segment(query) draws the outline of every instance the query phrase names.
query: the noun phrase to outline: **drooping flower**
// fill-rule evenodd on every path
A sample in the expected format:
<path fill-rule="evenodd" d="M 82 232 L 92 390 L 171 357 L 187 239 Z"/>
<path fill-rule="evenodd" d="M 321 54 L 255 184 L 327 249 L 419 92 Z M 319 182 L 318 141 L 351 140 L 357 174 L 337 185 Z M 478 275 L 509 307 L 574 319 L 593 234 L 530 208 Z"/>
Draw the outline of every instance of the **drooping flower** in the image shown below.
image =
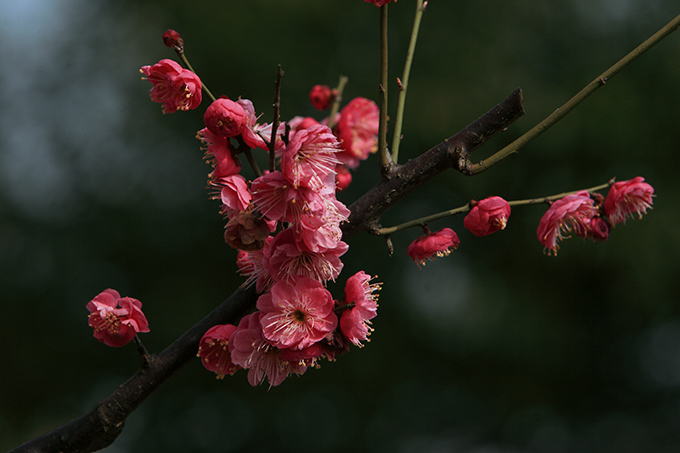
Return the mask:
<path fill-rule="evenodd" d="M 494 196 L 476 202 L 464 220 L 464 226 L 475 235 L 479 237 L 488 235 L 505 228 L 506 224 L 511 212 L 511 208 L 507 201 L 500 197 Z"/>
<path fill-rule="evenodd" d="M 411 243 L 407 249 L 407 253 L 416 263 L 420 267 L 425 264 L 425 260 L 432 260 L 436 257 L 440 257 L 449 255 L 451 251 L 458 248 L 460 241 L 456 233 L 451 228 L 444 228 L 436 232 L 427 234 L 418 238 Z"/>
<path fill-rule="evenodd" d="M 377 137 L 379 125 L 379 108 L 374 102 L 362 97 L 358 97 L 349 102 L 340 112 L 340 117 L 334 131 L 337 136 L 343 151 L 337 154 L 337 158 L 350 168 L 356 168 L 361 160 L 365 160 L 372 153 L 377 152 Z"/>
<path fill-rule="evenodd" d="M 637 177 L 627 181 L 617 182 L 612 185 L 606 198 L 603 205 L 605 213 L 613 225 L 625 222 L 626 218 L 633 217 L 636 213 L 640 219 L 646 213 L 647 209 L 651 209 L 653 201 L 654 188 L 645 181 L 643 177 Z"/>
<path fill-rule="evenodd" d="M 118 292 L 112 289 L 106 289 L 85 306 L 90 311 L 89 324 L 93 329 L 95 338 L 106 345 L 114 347 L 120 347 L 130 342 L 136 334 L 150 331 L 147 319 L 141 309 L 142 305 L 140 301 L 127 297 L 121 298 Z"/>
<path fill-rule="evenodd" d="M 290 283 L 283 281 L 276 282 L 269 292 L 262 295 L 258 298 L 257 307 L 262 314 L 260 321 L 264 337 L 278 348 L 290 348 L 298 350 L 306 348 L 321 340 L 337 326 L 337 317 L 334 312 L 334 302 L 330 293 L 318 280 L 313 280 L 307 277 L 302 276 L 296 278 Z"/>
<path fill-rule="evenodd" d="M 238 103 L 226 98 L 218 98 L 206 110 L 204 117 L 204 122 L 210 132 L 216 135 L 224 137 L 234 137 L 242 133 L 247 123 L 247 118 L 246 113 L 242 106 Z"/>
<path fill-rule="evenodd" d="M 143 66 L 140 70 L 153 85 L 149 95 L 153 102 L 163 103 L 163 113 L 173 113 L 178 110 L 188 110 L 197 108 L 200 104 L 202 99 L 202 84 L 198 76 L 193 72 L 183 68 L 173 60 L 164 59 L 152 66 Z"/>
<path fill-rule="evenodd" d="M 234 175 L 221 178 L 212 182 L 213 185 L 220 188 L 219 198 L 222 200 L 222 212 L 230 218 L 234 217 L 240 212 L 246 210 L 252 200 L 252 196 L 249 190 L 245 178 L 239 174 Z"/>
<path fill-rule="evenodd" d="M 242 367 L 233 363 L 231 359 L 231 353 L 228 346 L 230 337 L 236 329 L 236 326 L 229 324 L 212 326 L 203 336 L 200 341 L 197 356 L 201 358 L 202 363 L 207 370 L 217 373 L 217 379 L 221 379 L 228 375 L 232 375 Z"/>
<path fill-rule="evenodd" d="M 253 386 L 259 385 L 267 378 L 270 386 L 278 386 L 290 374 L 302 374 L 307 370 L 305 366 L 289 362 L 281 358 L 281 350 L 273 346 L 264 338 L 259 320 L 262 313 L 257 311 L 242 318 L 236 330 L 230 338 L 229 346 L 232 362 L 248 370 L 248 381 Z"/>
<path fill-rule="evenodd" d="M 319 110 L 324 110 L 328 109 L 331 105 L 333 101 L 334 97 L 332 91 L 329 86 L 325 85 L 315 85 L 310 91 L 309 95 L 310 101 L 315 108 Z"/>
<path fill-rule="evenodd" d="M 213 166 L 214 170 L 210 175 L 210 179 L 213 180 L 239 173 L 241 169 L 241 163 L 232 151 L 231 145 L 228 138 L 220 135 L 214 134 L 206 127 L 197 132 L 197 138 L 206 145 L 202 148 L 205 149 L 205 160 Z"/>
<path fill-rule="evenodd" d="M 345 303 L 352 306 L 343 312 L 340 319 L 340 328 L 344 336 L 353 344 L 357 346 L 362 346 L 361 341 L 368 341 L 370 333 L 373 329 L 370 326 L 370 320 L 374 318 L 377 314 L 377 302 L 378 296 L 377 291 L 381 288 L 379 283 L 371 284 L 370 280 L 374 278 L 361 271 L 348 279 L 345 288 Z"/>
<path fill-rule="evenodd" d="M 537 237 L 549 255 L 552 252 L 555 256 L 559 248 L 557 242 L 569 237 L 564 235 L 572 232 L 577 235 L 585 238 L 588 237 L 589 224 L 593 218 L 597 216 L 597 209 L 594 205 L 594 202 L 587 191 L 581 191 L 575 194 L 568 195 L 554 202 L 546 212 L 541 219 L 537 231 Z"/>

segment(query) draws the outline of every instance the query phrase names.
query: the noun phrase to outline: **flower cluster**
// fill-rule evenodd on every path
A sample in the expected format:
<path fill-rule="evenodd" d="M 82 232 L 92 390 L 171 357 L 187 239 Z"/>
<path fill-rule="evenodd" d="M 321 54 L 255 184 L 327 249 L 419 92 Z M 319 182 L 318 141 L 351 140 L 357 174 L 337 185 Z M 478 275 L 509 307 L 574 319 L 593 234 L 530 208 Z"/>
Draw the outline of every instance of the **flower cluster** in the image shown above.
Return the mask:
<path fill-rule="evenodd" d="M 336 197 L 336 191 L 347 184 L 347 168 L 353 168 L 377 148 L 377 105 L 364 98 L 355 98 L 339 112 L 332 131 L 326 121 L 297 117 L 273 130 L 273 124 L 260 124 L 251 100 L 222 97 L 214 101 L 203 114 L 205 127 L 196 134 L 203 144 L 206 159 L 212 166 L 208 183 L 213 198 L 221 201 L 221 212 L 226 217 L 225 242 L 239 251 L 237 261 L 240 271 L 261 295 L 257 301 L 257 311 L 243 318 L 238 325 L 215 326 L 207 332 L 200 343 L 199 354 L 205 367 L 221 378 L 242 368 L 247 369 L 249 382 L 254 386 L 267 379 L 270 385 L 279 385 L 289 374 L 302 374 L 309 366 L 317 366 L 320 358 L 332 359 L 348 350 L 350 343 L 359 346 L 370 334 L 369 322 L 376 314 L 378 284 L 370 284 L 371 277 L 360 271 L 347 281 L 344 302 L 335 301 L 326 287 L 328 282 L 336 280 L 344 266 L 340 258 L 349 247 L 342 239 L 341 223 L 347 221 L 350 211 Z M 240 154 L 245 150 L 260 149 L 269 151 L 272 139 L 279 168 L 266 172 L 249 182 L 241 173 Z M 327 107 L 326 89 L 314 88 L 309 97 L 321 107 Z"/>
<path fill-rule="evenodd" d="M 142 305 L 140 301 L 127 297 L 120 297 L 119 293 L 111 288 L 102 292 L 85 306 L 90 311 L 89 324 L 93 329 L 95 338 L 106 345 L 114 347 L 120 347 L 130 342 L 137 333 L 150 332 L 147 319 L 141 309 Z"/>
<path fill-rule="evenodd" d="M 654 190 L 641 176 L 628 181 L 616 182 L 611 186 L 606 198 L 596 193 L 592 194 L 586 191 L 582 191 L 563 197 L 552 203 L 550 207 L 540 220 L 537 232 L 538 239 L 544 247 L 548 254 L 556 255 L 559 248 L 558 241 L 568 238 L 571 233 L 586 239 L 590 238 L 596 241 L 603 241 L 608 239 L 612 227 L 623 222 L 628 218 L 637 215 L 640 219 L 652 205 Z"/>
<path fill-rule="evenodd" d="M 652 207 L 654 190 L 641 176 L 631 180 L 613 183 L 606 198 L 599 194 L 586 191 L 580 191 L 555 200 L 541 219 L 537 231 L 537 237 L 548 254 L 556 255 L 559 248 L 558 243 L 573 234 L 580 237 L 600 242 L 608 239 L 612 227 L 625 222 L 627 218 L 636 216 L 640 218 Z M 464 227 L 477 236 L 485 236 L 505 228 L 511 212 L 510 204 L 501 197 L 496 196 L 470 203 L 470 210 L 464 221 Z M 407 253 L 420 267 L 428 260 L 447 255 L 458 247 L 460 242 L 455 232 L 448 227 L 432 234 L 426 227 L 426 234 L 418 238 L 409 246 Z"/>

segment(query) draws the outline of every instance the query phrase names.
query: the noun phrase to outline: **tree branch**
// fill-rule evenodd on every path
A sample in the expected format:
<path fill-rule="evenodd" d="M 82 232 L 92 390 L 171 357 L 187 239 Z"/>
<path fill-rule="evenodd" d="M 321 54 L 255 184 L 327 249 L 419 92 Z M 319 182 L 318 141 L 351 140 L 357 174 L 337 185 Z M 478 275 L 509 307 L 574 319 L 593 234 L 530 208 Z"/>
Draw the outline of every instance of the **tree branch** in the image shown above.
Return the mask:
<path fill-rule="evenodd" d="M 524 114 L 521 89 L 517 88 L 510 96 L 467 127 L 418 157 L 393 168 L 389 178 L 383 178 L 380 183 L 357 200 L 350 207 L 351 214 L 348 223 L 342 225 L 343 238 L 362 230 L 367 230 L 373 232 L 379 228 L 379 217 L 389 207 L 435 176 L 449 168 L 454 168 L 468 175 L 470 165 L 469 156 L 495 134 L 504 130 L 513 122 Z"/>
<path fill-rule="evenodd" d="M 137 372 L 109 396 L 97 404 L 90 412 L 14 449 L 11 453 L 68 451 L 73 452 L 91 452 L 107 447 L 119 436 L 129 415 L 149 396 L 180 369 L 196 356 L 200 340 L 205 332 L 214 325 L 230 323 L 237 324 L 240 318 L 254 308 L 258 296 L 253 286 L 248 289 L 240 288 L 219 306 L 159 354 L 152 354 Z M 383 181 L 350 206 L 350 223 L 343 225 L 343 238 L 362 230 L 371 230 L 382 212 L 425 182 L 451 166 L 461 170 L 469 165 L 468 155 L 495 134 L 503 130 L 523 114 L 521 90 L 517 88 L 508 98 L 464 129 L 417 158 L 393 169 L 390 179 Z"/>

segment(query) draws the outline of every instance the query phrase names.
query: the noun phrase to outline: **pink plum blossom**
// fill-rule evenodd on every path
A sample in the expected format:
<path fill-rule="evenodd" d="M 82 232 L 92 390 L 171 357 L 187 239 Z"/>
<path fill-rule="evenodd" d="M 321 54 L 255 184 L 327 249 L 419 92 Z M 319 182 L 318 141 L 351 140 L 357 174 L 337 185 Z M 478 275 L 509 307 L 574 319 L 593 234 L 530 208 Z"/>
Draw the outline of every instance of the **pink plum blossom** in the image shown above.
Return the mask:
<path fill-rule="evenodd" d="M 500 197 L 495 196 L 487 198 L 475 203 L 464 220 L 464 226 L 475 235 L 479 237 L 488 235 L 505 228 L 506 224 L 511 212 L 511 208 L 507 201 Z"/>
<path fill-rule="evenodd" d="M 302 186 L 312 189 L 319 189 L 326 185 L 330 177 L 334 181 L 336 165 L 340 163 L 335 155 L 340 150 L 338 140 L 327 126 L 318 124 L 304 129 L 297 129 L 282 153 L 281 169 L 287 180 L 291 182 L 295 188 Z M 335 186 L 333 181 L 332 187 L 334 192 Z"/>
<path fill-rule="evenodd" d="M 374 102 L 362 97 L 358 97 L 349 102 L 340 112 L 340 116 L 334 131 L 339 141 L 343 151 L 337 154 L 337 158 L 350 168 L 356 168 L 361 160 L 365 160 L 370 154 L 377 152 L 377 138 L 379 122 L 379 108 Z"/>
<path fill-rule="evenodd" d="M 240 212 L 247 209 L 253 197 L 250 192 L 245 178 L 239 174 L 230 176 L 224 177 L 214 181 L 213 185 L 220 187 L 220 197 L 222 204 L 222 211 L 230 218 L 235 216 Z"/>
<path fill-rule="evenodd" d="M 199 77 L 193 72 L 183 68 L 173 60 L 164 59 L 151 66 L 143 66 L 140 70 L 146 77 L 153 86 L 150 92 L 151 100 L 163 104 L 163 113 L 173 113 L 179 110 L 188 110 L 197 108 L 200 104 L 202 99 L 202 84 Z"/>
<path fill-rule="evenodd" d="M 140 301 L 127 297 L 121 298 L 118 292 L 112 289 L 106 289 L 87 304 L 86 308 L 90 311 L 89 324 L 93 329 L 94 337 L 108 346 L 117 347 L 123 346 L 131 341 L 137 333 L 142 333 L 150 331 L 147 319 L 141 309 L 142 305 Z"/>
<path fill-rule="evenodd" d="M 246 115 L 246 125 L 242 132 L 242 138 L 247 145 L 252 148 L 259 148 L 265 150 L 269 150 L 267 142 L 271 141 L 271 134 L 272 124 L 259 124 L 252 101 L 245 99 L 240 99 L 236 102 L 242 106 Z M 285 132 L 286 124 L 283 122 L 280 123 L 276 133 L 276 138 L 275 149 L 278 151 L 285 145 L 280 136 Z"/>
<path fill-rule="evenodd" d="M 248 381 L 253 386 L 259 385 L 266 377 L 271 387 L 280 385 L 289 374 L 302 374 L 306 371 L 306 367 L 298 364 L 289 362 L 281 358 L 281 350 L 271 345 L 263 336 L 260 321 L 261 312 L 257 311 L 242 318 L 236 330 L 230 338 L 229 347 L 231 354 L 232 362 L 248 370 Z"/>
<path fill-rule="evenodd" d="M 274 281 L 284 280 L 290 282 L 301 276 L 305 276 L 323 282 L 336 279 L 342 269 L 343 264 L 340 258 L 347 250 L 348 246 L 345 242 L 339 241 L 335 248 L 329 249 L 322 252 L 310 252 L 301 250 L 297 243 L 294 230 L 290 227 L 277 234 L 268 249 L 269 253 L 264 255 L 263 264 L 268 270 Z"/>
<path fill-rule="evenodd" d="M 458 248 L 460 241 L 456 233 L 451 228 L 444 228 L 434 233 L 429 233 L 414 240 L 409 246 L 406 253 L 420 266 L 425 265 L 425 260 L 432 260 L 436 257 L 440 257 L 449 255 L 451 251 Z"/>
<path fill-rule="evenodd" d="M 231 359 L 231 353 L 229 349 L 229 339 L 236 329 L 236 326 L 229 324 L 224 325 L 217 325 L 209 329 L 200 340 L 198 352 L 197 356 L 201 358 L 202 363 L 207 370 L 217 373 L 217 379 L 221 379 L 228 375 L 232 375 L 242 367 L 234 364 Z"/>
<path fill-rule="evenodd" d="M 204 122 L 209 131 L 216 135 L 224 137 L 234 137 L 239 135 L 247 125 L 247 116 L 242 106 L 238 103 L 226 98 L 219 98 L 212 102 L 204 114 Z"/>
<path fill-rule="evenodd" d="M 637 177 L 632 180 L 617 182 L 612 185 L 604 202 L 604 211 L 613 225 L 625 222 L 627 218 L 632 217 L 636 214 L 640 218 L 646 213 L 647 209 L 651 209 L 653 202 L 654 187 L 645 182 L 644 177 Z"/>
<path fill-rule="evenodd" d="M 295 188 L 282 172 L 274 171 L 259 177 L 250 185 L 253 195 L 253 202 L 263 215 L 269 219 L 291 223 L 298 223 L 303 215 L 318 217 L 322 215 L 325 209 L 325 205 L 321 196 L 313 190 L 302 186 Z"/>
<path fill-rule="evenodd" d="M 228 138 L 214 134 L 206 127 L 198 132 L 197 136 L 205 145 L 205 159 L 215 168 L 209 178 L 216 179 L 240 173 L 241 168 L 241 164 L 237 157 L 233 154 L 230 143 Z"/>
<path fill-rule="evenodd" d="M 264 337 L 279 349 L 290 348 L 298 350 L 306 348 L 321 340 L 337 326 L 337 317 L 334 312 L 334 302 L 331 295 L 318 280 L 313 280 L 307 277 L 302 276 L 294 279 L 292 283 L 282 281 L 276 282 L 269 292 L 262 295 L 258 298 L 257 307 L 262 314 L 260 321 Z"/>
<path fill-rule="evenodd" d="M 342 313 L 340 320 L 340 328 L 344 336 L 353 344 L 357 346 L 362 346 L 361 341 L 367 341 L 371 331 L 370 322 L 377 314 L 377 300 L 378 296 L 377 292 L 380 288 L 380 284 L 371 284 L 370 281 L 373 278 L 362 271 L 360 271 L 348 279 L 345 288 L 345 303 L 351 306 Z"/>
<path fill-rule="evenodd" d="M 588 237 L 589 223 L 598 213 L 593 200 L 587 191 L 581 191 L 575 194 L 568 195 L 554 202 L 542 217 L 537 230 L 537 235 L 538 239 L 544 247 L 548 254 L 552 252 L 555 256 L 559 247 L 557 242 L 569 237 L 565 235 L 571 232 L 582 237 Z"/>

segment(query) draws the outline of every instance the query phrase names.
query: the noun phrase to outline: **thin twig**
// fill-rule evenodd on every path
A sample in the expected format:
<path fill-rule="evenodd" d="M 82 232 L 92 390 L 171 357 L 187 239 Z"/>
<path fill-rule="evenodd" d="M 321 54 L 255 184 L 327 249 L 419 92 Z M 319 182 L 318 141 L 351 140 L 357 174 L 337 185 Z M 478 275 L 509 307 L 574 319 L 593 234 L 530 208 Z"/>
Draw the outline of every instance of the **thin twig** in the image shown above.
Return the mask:
<path fill-rule="evenodd" d="M 421 19 L 424 11 L 423 0 L 417 0 L 416 11 L 409 45 L 405 62 L 404 71 L 399 84 L 399 95 L 397 105 L 397 111 L 394 126 L 394 132 L 391 145 L 392 149 L 392 159 L 396 164 L 398 161 L 398 156 L 401 139 L 401 135 L 406 97 L 410 75 L 410 72 L 419 31 Z"/>
<path fill-rule="evenodd" d="M 531 129 L 513 142 L 486 159 L 470 167 L 469 175 L 481 173 L 517 151 L 528 143 L 536 138 L 564 117 L 589 96 L 627 66 L 670 34 L 680 27 L 680 14 L 666 25 L 604 72 L 593 80 L 568 101 Z"/>
<path fill-rule="evenodd" d="M 454 215 L 466 213 L 470 211 L 471 207 L 471 203 L 466 203 L 465 205 L 435 214 L 406 222 L 392 227 L 386 227 L 373 231 L 374 234 L 381 235 L 390 235 L 396 232 L 404 230 L 413 227 L 421 226 L 424 224 Z M 539 198 L 516 200 L 507 203 L 511 206 L 517 206 L 539 204 L 557 200 L 562 198 L 568 195 L 577 193 L 582 191 L 595 192 L 609 187 L 616 181 L 612 179 L 607 183 L 586 189 L 571 191 Z"/>
<path fill-rule="evenodd" d="M 387 128 L 387 114 L 388 100 L 387 96 L 388 74 L 388 39 L 387 35 L 388 19 L 388 3 L 380 7 L 380 34 L 379 38 L 380 44 L 380 71 L 379 94 L 379 119 L 378 148 L 379 162 L 382 176 L 385 177 L 389 176 L 390 167 L 387 150 L 386 138 Z"/>

